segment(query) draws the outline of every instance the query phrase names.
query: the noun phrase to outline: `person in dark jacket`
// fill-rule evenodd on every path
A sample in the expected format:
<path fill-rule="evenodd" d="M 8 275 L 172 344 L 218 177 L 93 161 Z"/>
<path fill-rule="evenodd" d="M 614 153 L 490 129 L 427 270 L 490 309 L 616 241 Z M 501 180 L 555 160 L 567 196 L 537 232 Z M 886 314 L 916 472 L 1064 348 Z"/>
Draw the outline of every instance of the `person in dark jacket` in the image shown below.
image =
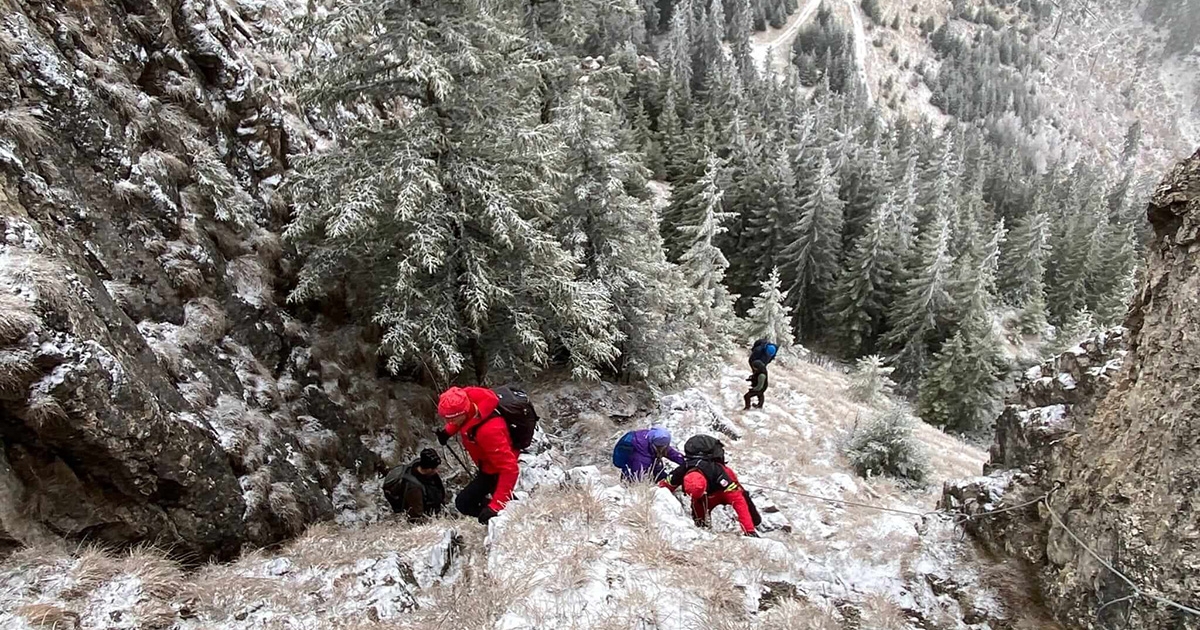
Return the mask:
<path fill-rule="evenodd" d="M 754 408 L 762 408 L 764 403 L 764 394 L 768 386 L 769 379 L 766 365 L 760 361 L 756 361 L 752 363 L 753 374 L 747 379 L 751 384 L 749 390 L 744 396 L 745 405 L 743 409 L 747 410 L 751 408 L 751 400 L 757 398 L 757 403 Z"/>
<path fill-rule="evenodd" d="M 440 396 L 437 413 L 446 421 L 445 427 L 436 431 L 440 444 L 445 445 L 452 435 L 458 434 L 464 448 L 478 467 L 477 475 L 456 495 L 455 506 L 460 513 L 477 518 L 484 525 L 499 513 L 511 498 L 519 474 L 518 455 L 512 444 L 505 420 L 495 412 L 500 399 L 493 390 L 481 387 L 451 387 Z"/>
<path fill-rule="evenodd" d="M 631 431 L 625 434 L 618 442 L 616 449 L 625 449 L 624 465 L 620 467 L 623 481 L 650 480 L 654 482 L 660 481 L 666 477 L 665 465 L 662 460 L 667 459 L 678 465 L 683 465 L 684 457 L 680 452 L 671 446 L 671 433 L 666 429 L 659 426 L 654 428 Z"/>
<path fill-rule="evenodd" d="M 443 483 L 437 470 L 442 461 L 435 450 L 427 448 L 421 451 L 419 459 L 406 467 L 396 467 L 386 475 L 383 485 L 385 496 L 395 513 L 405 513 L 410 522 L 419 522 L 441 513 L 446 502 L 446 495 Z"/>
<path fill-rule="evenodd" d="M 691 499 L 694 522 L 699 526 L 707 526 L 708 516 L 712 508 L 719 505 L 729 505 L 733 508 L 745 536 L 757 537 L 754 514 L 748 496 L 739 483 L 736 474 L 727 466 L 720 462 L 705 460 L 689 460 L 687 464 L 679 467 L 665 480 L 661 481 L 659 485 L 674 492 L 680 486 Z"/>
<path fill-rule="evenodd" d="M 767 339 L 763 338 L 756 341 L 752 347 L 749 359 L 749 363 L 753 369 L 754 362 L 761 362 L 765 365 L 770 363 L 775 357 L 777 352 L 777 348 L 776 344 L 772 343 Z"/>

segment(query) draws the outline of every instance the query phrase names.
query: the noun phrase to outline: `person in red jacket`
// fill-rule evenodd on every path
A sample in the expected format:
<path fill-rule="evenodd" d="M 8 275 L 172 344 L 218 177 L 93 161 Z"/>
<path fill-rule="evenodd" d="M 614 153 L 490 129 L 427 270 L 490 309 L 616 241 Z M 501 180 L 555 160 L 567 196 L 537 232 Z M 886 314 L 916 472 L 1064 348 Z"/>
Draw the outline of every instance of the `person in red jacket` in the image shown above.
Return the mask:
<path fill-rule="evenodd" d="M 693 518 L 698 526 L 705 525 L 710 509 L 718 505 L 730 505 L 734 510 L 745 536 L 758 537 L 750 506 L 745 493 L 733 471 L 722 463 L 705 460 L 689 460 L 687 464 L 676 468 L 668 479 L 661 481 L 659 485 L 673 491 L 681 485 L 692 501 Z"/>
<path fill-rule="evenodd" d="M 479 387 L 453 387 L 441 394 L 438 405 L 438 413 L 446 422 L 445 426 L 437 431 L 438 441 L 445 446 L 451 436 L 458 434 L 463 446 L 478 468 L 476 476 L 464 487 L 455 500 L 456 509 L 464 515 L 477 517 L 480 523 L 485 524 L 499 513 L 510 499 L 519 474 L 517 453 L 512 445 L 506 422 L 495 412 L 499 399 L 491 389 Z"/>

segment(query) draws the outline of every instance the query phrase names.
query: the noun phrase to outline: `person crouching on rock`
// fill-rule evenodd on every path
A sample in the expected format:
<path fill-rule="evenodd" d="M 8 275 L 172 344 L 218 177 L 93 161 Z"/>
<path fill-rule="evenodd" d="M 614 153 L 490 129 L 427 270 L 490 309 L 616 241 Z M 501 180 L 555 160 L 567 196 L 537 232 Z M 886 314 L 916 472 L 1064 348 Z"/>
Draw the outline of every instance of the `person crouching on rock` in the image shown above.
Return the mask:
<path fill-rule="evenodd" d="M 671 434 L 667 429 L 660 427 L 627 432 L 616 444 L 613 455 L 613 464 L 621 471 L 622 479 L 627 482 L 644 480 L 661 481 L 667 477 L 665 466 L 662 460 L 665 458 L 679 465 L 684 465 L 684 456 L 677 450 L 671 446 Z"/>
<path fill-rule="evenodd" d="M 495 413 L 499 398 L 491 389 L 479 387 L 453 387 L 441 394 L 438 405 L 438 413 L 447 423 L 436 432 L 440 444 L 446 445 L 451 436 L 458 434 L 463 446 L 478 468 L 476 475 L 459 493 L 455 501 L 456 509 L 462 514 L 476 518 L 485 525 L 503 509 L 511 497 L 519 475 L 518 457 L 510 438 L 505 420 Z"/>
<path fill-rule="evenodd" d="M 386 475 L 383 485 L 385 497 L 395 513 L 405 513 L 410 522 L 422 522 L 428 517 L 435 516 L 441 513 L 446 501 L 444 485 L 438 473 L 441 460 L 436 451 L 427 447 L 421 451 L 419 459 L 408 466 L 396 467 Z"/>
<path fill-rule="evenodd" d="M 659 485 L 673 491 L 682 485 L 685 494 L 691 498 L 693 518 L 698 527 L 708 527 L 708 517 L 712 508 L 719 505 L 729 505 L 733 508 L 745 536 L 759 537 L 756 531 L 755 520 L 745 490 L 741 487 L 735 474 L 728 466 L 710 460 L 702 460 L 676 468 L 668 479 L 661 481 Z"/>

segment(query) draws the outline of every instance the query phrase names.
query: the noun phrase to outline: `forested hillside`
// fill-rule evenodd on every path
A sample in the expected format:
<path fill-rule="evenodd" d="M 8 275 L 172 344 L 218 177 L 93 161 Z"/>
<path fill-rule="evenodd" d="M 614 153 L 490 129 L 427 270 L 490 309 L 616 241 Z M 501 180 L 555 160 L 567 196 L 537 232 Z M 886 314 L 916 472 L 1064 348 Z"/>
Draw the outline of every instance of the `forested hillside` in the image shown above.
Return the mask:
<path fill-rule="evenodd" d="M 755 28 L 781 24 L 794 2 L 581 0 L 573 2 L 392 3 L 381 15 L 375 5 L 349 5 L 301 29 L 284 46 L 302 71 L 292 82 L 317 115 L 333 121 L 337 147 L 308 157 L 296 170 L 297 213 L 286 235 L 308 257 L 291 300 L 344 299 L 384 328 L 382 346 L 394 371 L 443 380 L 465 371 L 482 380 L 490 370 L 522 375 L 561 362 L 580 378 L 608 375 L 665 382 L 699 374 L 739 328 L 733 317 L 747 312 L 763 281 L 776 271 L 798 340 L 846 359 L 876 352 L 889 358 L 908 393 L 918 392 L 926 421 L 970 431 L 988 423 L 1000 383 L 1015 357 L 1030 360 L 1092 328 L 1120 321 L 1136 274 L 1145 225 L 1139 209 L 1146 190 L 1137 176 L 1142 127 L 1130 125 L 1117 160 L 1081 151 L 1080 139 L 1063 135 L 1059 148 L 1030 144 L 1050 115 L 1028 76 L 1043 60 L 1028 33 L 986 16 L 998 9 L 955 4 L 956 13 L 995 27 L 961 35 L 947 22 L 920 25 L 942 63 L 930 81 L 937 120 L 882 115 L 859 71 L 852 35 L 827 5 L 796 36 L 792 68 L 779 77 L 754 63 L 750 38 Z M 1001 7 L 1034 22 L 1057 19 L 1054 7 L 1034 2 Z M 661 215 L 653 208 L 653 191 L 670 191 Z M 866 13 L 883 21 L 889 12 L 864 2 Z"/>

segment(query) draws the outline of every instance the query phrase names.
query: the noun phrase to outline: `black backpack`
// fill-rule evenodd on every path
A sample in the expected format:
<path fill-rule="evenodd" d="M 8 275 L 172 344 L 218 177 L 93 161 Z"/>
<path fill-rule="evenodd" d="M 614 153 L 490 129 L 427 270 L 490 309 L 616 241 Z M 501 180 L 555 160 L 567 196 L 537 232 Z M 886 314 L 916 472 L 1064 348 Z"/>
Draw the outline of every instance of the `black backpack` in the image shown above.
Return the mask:
<path fill-rule="evenodd" d="M 723 443 L 717 438 L 707 435 L 697 435 L 690 438 L 685 442 L 684 449 L 685 460 L 691 462 L 697 460 L 705 460 L 725 464 Z"/>
<path fill-rule="evenodd" d="M 536 410 L 523 390 L 513 386 L 509 385 L 493 389 L 499 399 L 495 414 L 505 420 L 513 448 L 518 451 L 522 451 L 529 447 L 532 443 L 538 420 Z M 477 423 L 467 436 L 471 441 L 475 439 L 475 434 L 483 423 Z"/>

